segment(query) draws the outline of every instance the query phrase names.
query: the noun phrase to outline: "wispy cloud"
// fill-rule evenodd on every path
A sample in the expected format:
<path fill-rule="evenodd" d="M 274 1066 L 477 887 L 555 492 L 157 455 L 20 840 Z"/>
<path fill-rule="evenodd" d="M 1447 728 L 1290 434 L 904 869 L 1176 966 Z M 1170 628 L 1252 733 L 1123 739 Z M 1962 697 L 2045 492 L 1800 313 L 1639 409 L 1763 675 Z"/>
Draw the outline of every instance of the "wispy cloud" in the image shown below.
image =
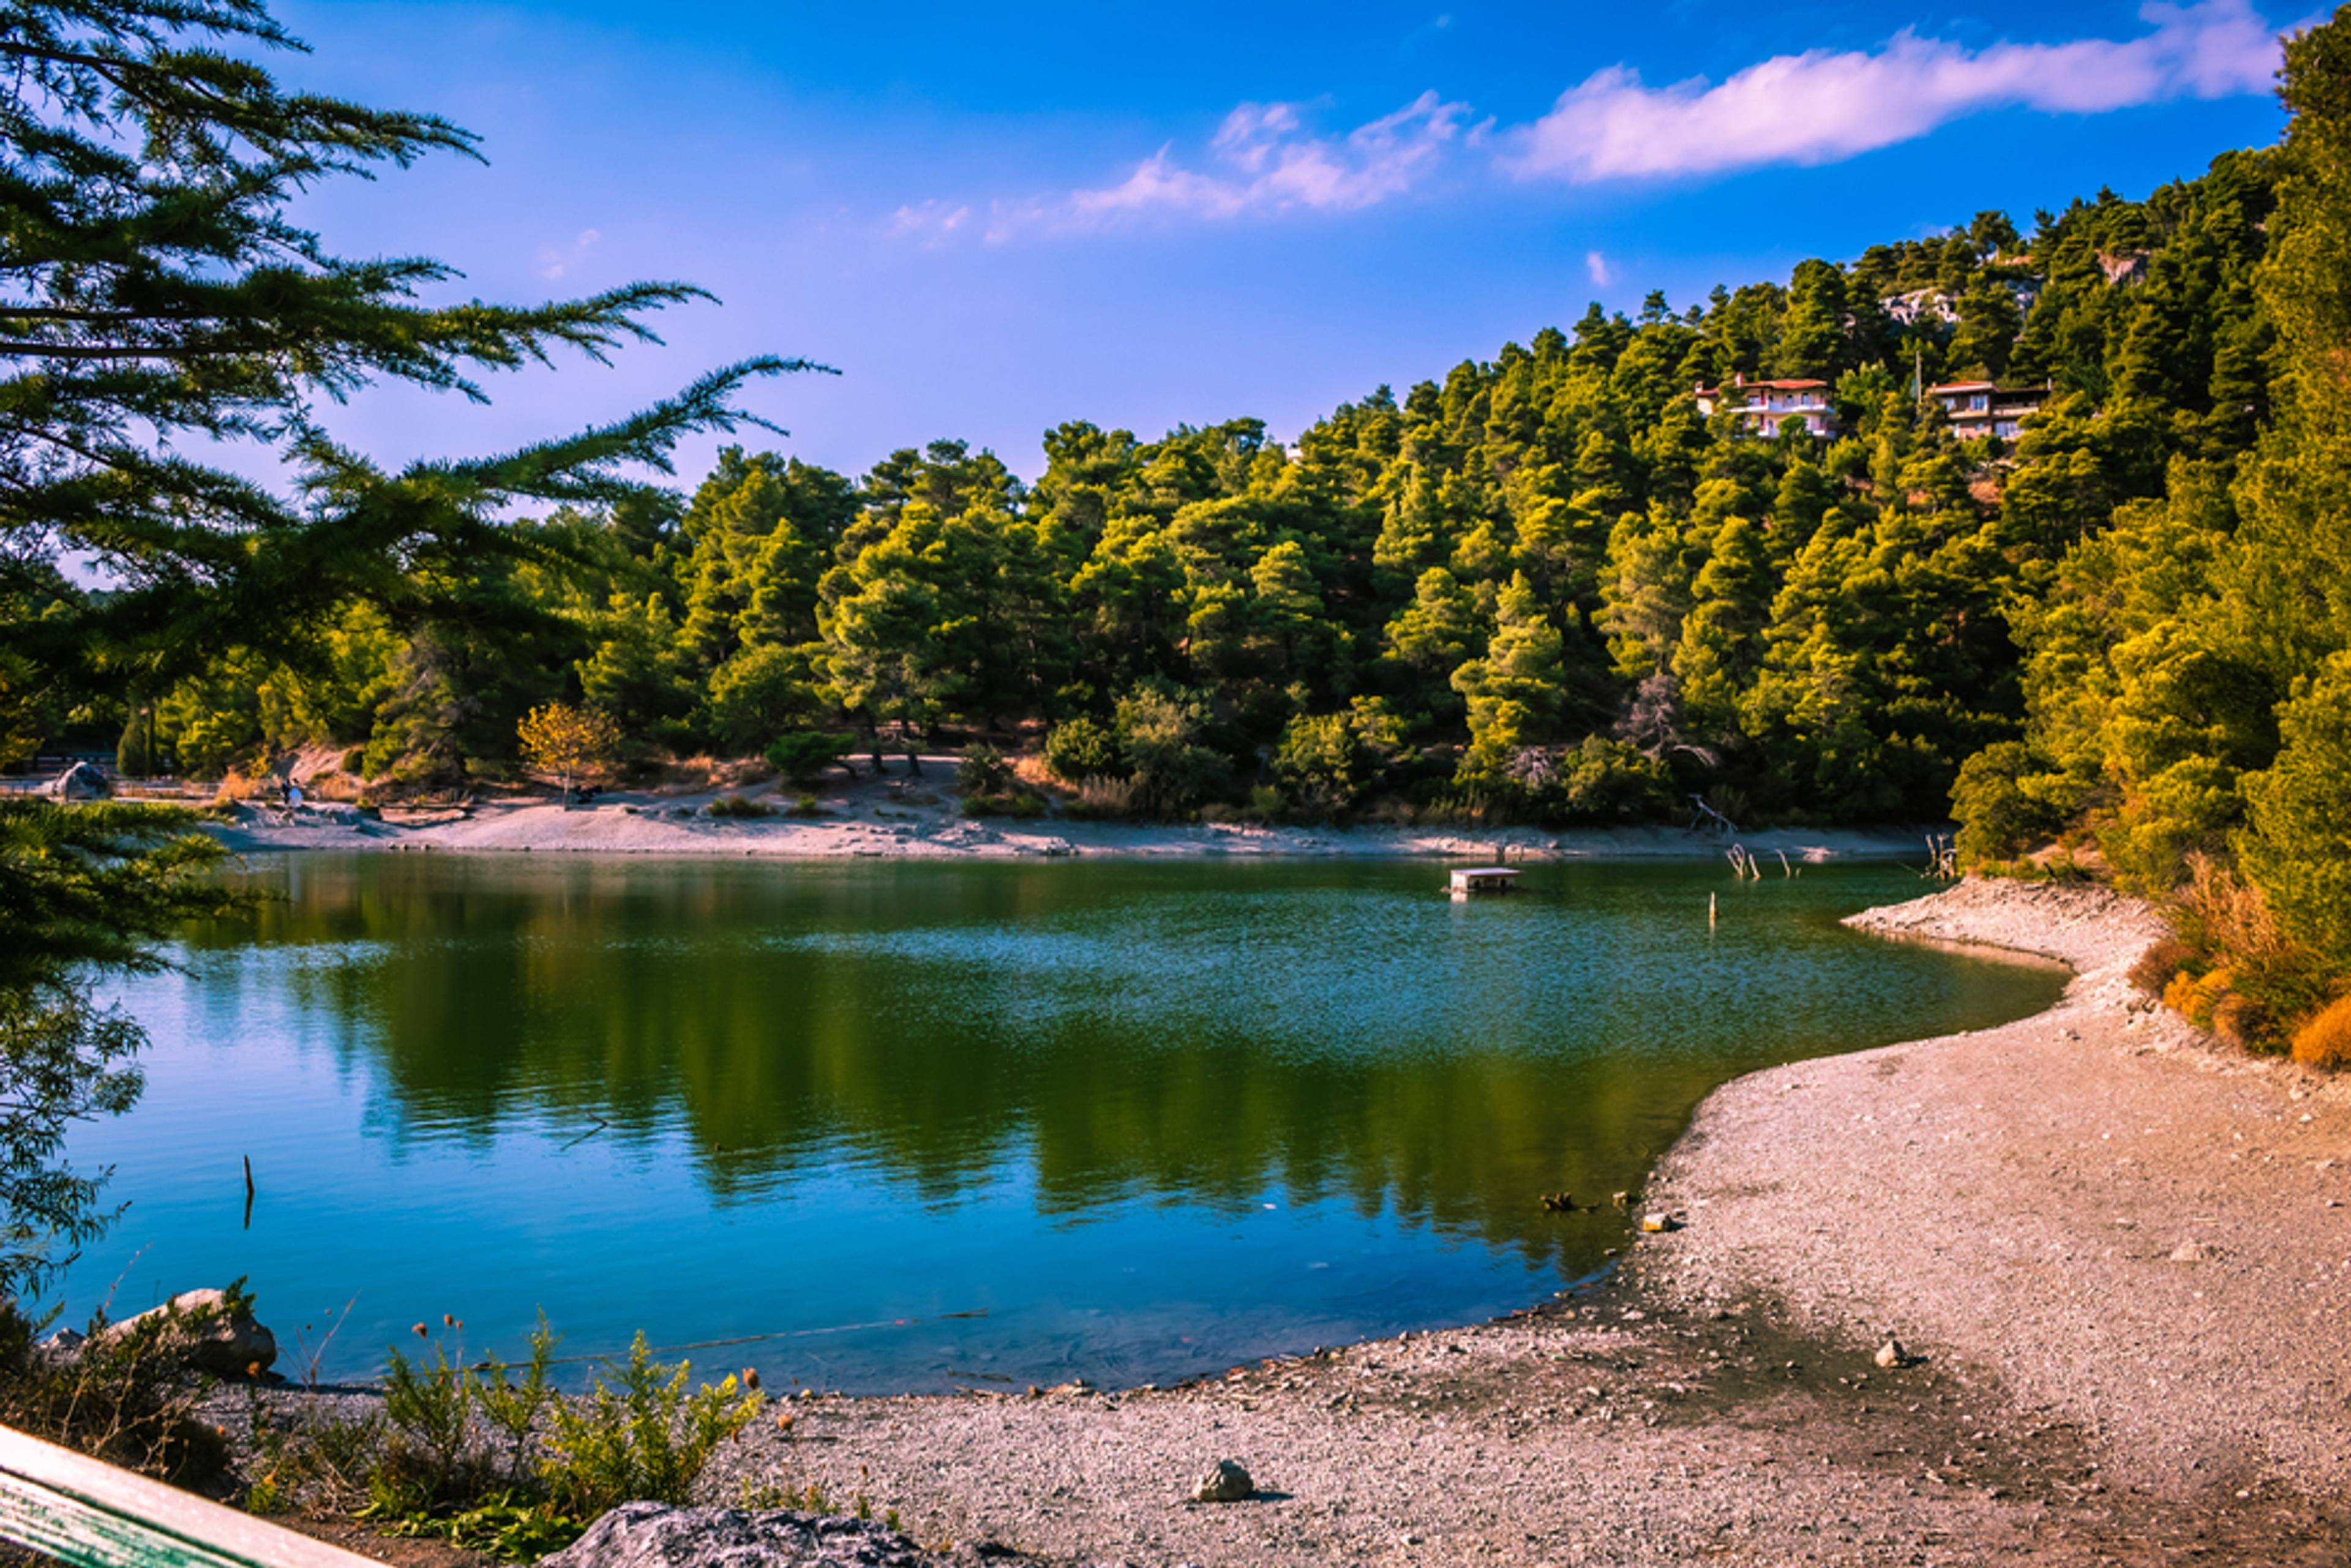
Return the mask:
<path fill-rule="evenodd" d="M 2168 99 L 2228 96 L 2266 89 L 2280 59 L 2276 34 L 2243 0 L 2206 0 L 2187 7 L 2150 4 L 2140 13 L 2152 30 L 2126 40 L 2090 38 L 2051 44 L 2000 44 L 1974 51 L 1905 31 L 1876 52 L 1815 50 L 1762 60 L 1714 85 L 1696 79 L 1653 89 L 1624 65 L 1603 69 L 1564 93 L 1547 115 L 1499 139 L 1504 168 L 1521 176 L 1550 176 L 1582 182 L 1708 173 L 1775 163 L 1822 164 L 1917 138 L 1970 114 L 2014 106 L 2057 113 L 2096 113 Z"/>
<path fill-rule="evenodd" d="M 1585 259 L 1586 269 L 1592 282 L 1597 287 L 1605 287 L 1614 281 L 1615 272 L 1604 255 L 1599 249 L 1587 252 Z"/>
<path fill-rule="evenodd" d="M 990 202 L 982 212 L 967 204 L 934 201 L 898 208 L 888 225 L 890 234 L 937 243 L 965 230 L 977 230 L 994 242 L 1025 231 L 1083 232 L 1166 217 L 1214 221 L 1298 212 L 1340 213 L 1361 210 L 1407 193 L 1437 171 L 1448 150 L 1465 141 L 1466 107 L 1428 91 L 1403 108 L 1340 134 L 1321 134 L 1309 128 L 1309 106 L 1290 102 L 1242 103 L 1227 115 L 1201 157 L 1188 158 L 1167 143 L 1113 183 L 1050 196 Z"/>
<path fill-rule="evenodd" d="M 1113 185 L 1073 192 L 1067 200 L 1067 215 L 1081 225 L 1156 210 L 1213 219 L 1293 210 L 1352 211 L 1403 194 L 1429 172 L 1459 134 L 1468 106 L 1442 100 L 1432 89 L 1405 107 L 1337 137 L 1314 135 L 1306 129 L 1303 106 L 1293 103 L 1242 104 L 1229 112 L 1212 142 L 1207 167 L 1189 167 L 1165 146 Z"/>
<path fill-rule="evenodd" d="M 1651 89 L 1625 64 L 1602 69 L 1569 89 L 1537 120 L 1504 129 L 1431 89 L 1395 111 L 1336 135 L 1313 129 L 1309 105 L 1245 102 L 1232 110 L 1205 149 L 1186 155 L 1171 141 L 1109 183 L 1051 194 L 977 204 L 935 200 L 897 209 L 889 233 L 932 245 L 977 233 L 996 243 L 1024 233 L 1085 233 L 1155 220 L 1224 221 L 1302 213 L 1359 212 L 1419 191 L 1476 152 L 1510 177 L 1589 183 L 1714 174 L 1773 164 L 1823 164 L 1918 138 L 1970 115 L 2005 108 L 2083 115 L 2180 99 L 2210 99 L 2268 90 L 2280 57 L 2277 32 L 2242 0 L 2199 0 L 2191 5 L 2147 4 L 2139 14 L 2148 29 L 2136 37 L 1968 47 L 1904 31 L 1873 52 L 1815 50 L 1765 58 L 1715 84 L 1699 78 Z M 1606 286 L 1614 271 L 1596 250 L 1585 259 L 1594 283 Z"/>
<path fill-rule="evenodd" d="M 600 231 L 590 227 L 577 235 L 569 247 L 541 246 L 538 253 L 538 269 L 541 277 L 551 281 L 560 279 L 599 243 L 601 237 Z"/>

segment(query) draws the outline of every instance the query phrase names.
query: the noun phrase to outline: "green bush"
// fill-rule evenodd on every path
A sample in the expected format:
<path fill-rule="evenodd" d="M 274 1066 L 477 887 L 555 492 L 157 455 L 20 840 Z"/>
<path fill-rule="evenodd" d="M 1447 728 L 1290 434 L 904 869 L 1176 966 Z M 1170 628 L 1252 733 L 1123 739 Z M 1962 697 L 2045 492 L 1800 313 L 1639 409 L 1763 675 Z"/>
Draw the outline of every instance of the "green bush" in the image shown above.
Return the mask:
<path fill-rule="evenodd" d="M 2008 741 L 1992 745 L 1963 761 L 1951 792 L 1953 814 L 1960 825 L 1955 844 L 1963 865 L 1974 866 L 2009 861 L 2048 841 L 2064 829 L 2070 813 L 2064 807 L 2048 798 L 2043 785 L 2048 769 L 2024 742 Z"/>
<path fill-rule="evenodd" d="M 626 1500 L 683 1503 L 715 1448 L 754 1419 L 764 1400 L 759 1392 L 739 1390 L 734 1377 L 688 1393 L 689 1362 L 668 1368 L 653 1361 L 643 1333 L 637 1334 L 625 1364 L 601 1372 L 587 1396 L 553 1405 L 542 1472 L 552 1504 L 567 1513 L 591 1518 Z"/>
<path fill-rule="evenodd" d="M 713 800 L 705 810 L 710 817 L 725 819 L 758 819 L 774 815 L 774 808 L 766 801 L 738 794 L 726 794 Z"/>
<path fill-rule="evenodd" d="M 815 731 L 799 731 L 787 734 L 771 744 L 764 754 L 767 760 L 787 779 L 798 786 L 811 783 L 845 757 L 854 745 L 854 737 Z"/>
<path fill-rule="evenodd" d="M 1227 758 L 1207 742 L 1207 711 L 1198 700 L 1147 686 L 1139 688 L 1118 704 L 1116 724 L 1131 769 L 1136 804 L 1147 813 L 1166 818 L 1179 818 L 1227 786 L 1228 775 Z"/>
<path fill-rule="evenodd" d="M 735 1379 L 689 1391 L 690 1364 L 656 1363 L 640 1333 L 625 1363 L 599 1372 L 586 1395 L 567 1399 L 552 1388 L 549 1375 L 557 1339 L 542 1317 L 519 1365 L 488 1357 L 471 1366 L 435 1342 L 429 1361 L 392 1351 L 385 1378 L 384 1418 L 375 1450 L 361 1462 L 345 1458 L 324 1468 L 344 1478 L 362 1474 L 370 1500 L 360 1515 L 395 1533 L 437 1537 L 461 1547 L 516 1561 L 532 1561 L 575 1540 L 597 1515 L 628 1500 L 682 1502 L 716 1448 L 754 1418 L 763 1396 L 738 1389 Z M 300 1445 L 281 1437 L 261 1450 L 273 1460 L 247 1503 L 257 1510 L 278 1504 L 319 1469 L 318 1437 L 305 1433 Z"/>
<path fill-rule="evenodd" d="M 1078 716 L 1056 726 L 1047 734 L 1043 747 L 1044 765 L 1058 778 L 1075 785 L 1090 779 L 1112 777 L 1124 772 L 1124 758 L 1115 734 L 1091 717 Z"/>
<path fill-rule="evenodd" d="M 2270 768 L 2243 781 L 2251 824 L 2239 840 L 2243 866 L 2291 936 L 2312 948 L 2338 973 L 2351 973 L 2351 652 L 2329 658 L 2315 679 L 2300 679 L 2280 713 L 2282 747 Z"/>
<path fill-rule="evenodd" d="M 974 745 L 964 749 L 957 766 L 957 786 L 967 795 L 1001 795 L 1017 788 L 1018 782 L 1012 764 L 999 749 L 987 745 Z"/>

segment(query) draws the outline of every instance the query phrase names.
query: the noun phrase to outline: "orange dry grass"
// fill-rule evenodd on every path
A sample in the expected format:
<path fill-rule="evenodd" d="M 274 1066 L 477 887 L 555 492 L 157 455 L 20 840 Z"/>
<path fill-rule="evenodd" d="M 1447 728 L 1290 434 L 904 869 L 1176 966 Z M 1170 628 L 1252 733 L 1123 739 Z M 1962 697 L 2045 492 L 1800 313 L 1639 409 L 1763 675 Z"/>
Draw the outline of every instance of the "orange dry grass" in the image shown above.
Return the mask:
<path fill-rule="evenodd" d="M 2351 996 L 2346 996 L 2315 1015 L 2296 1032 L 2293 1043 L 2294 1060 L 2305 1065 L 2331 1069 L 2351 1068 Z"/>

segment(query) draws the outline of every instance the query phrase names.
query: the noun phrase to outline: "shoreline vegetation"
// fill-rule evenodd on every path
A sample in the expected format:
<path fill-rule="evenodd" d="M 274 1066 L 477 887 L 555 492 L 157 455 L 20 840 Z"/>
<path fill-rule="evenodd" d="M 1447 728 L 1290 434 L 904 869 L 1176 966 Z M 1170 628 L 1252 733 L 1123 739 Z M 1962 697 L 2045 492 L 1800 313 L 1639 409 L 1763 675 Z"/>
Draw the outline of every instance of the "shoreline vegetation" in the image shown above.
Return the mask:
<path fill-rule="evenodd" d="M 1634 1199 L 1620 1271 L 1500 1320 L 1276 1358 L 1181 1386 L 865 1397 L 802 1393 L 715 1449 L 693 1500 L 886 1516 L 924 1546 L 1003 1544 L 1052 1564 L 1399 1560 L 1459 1563 L 1775 1561 L 1976 1563 L 2028 1548 L 2035 1563 L 2338 1563 L 2345 1535 L 2337 1500 L 2351 1479 L 2351 1349 L 2328 1329 L 2351 1309 L 2351 1083 L 2227 1050 L 2152 1004 L 2128 975 L 2165 925 L 2149 906 L 2094 887 L 1978 879 L 1848 920 L 1858 930 L 2067 963 L 2076 974 L 2051 1009 L 1997 1028 L 1761 1071 L 1716 1091 Z M 259 1396 L 272 1423 L 348 1418 L 373 1396 L 287 1391 Z M 1238 1505 L 1184 1501 L 1190 1477 L 1224 1458 L 1247 1467 L 1259 1495 Z M 249 1425 L 243 1392 L 224 1391 L 215 1407 Z M 315 1519 L 305 1526 L 353 1544 L 350 1526 Z"/>

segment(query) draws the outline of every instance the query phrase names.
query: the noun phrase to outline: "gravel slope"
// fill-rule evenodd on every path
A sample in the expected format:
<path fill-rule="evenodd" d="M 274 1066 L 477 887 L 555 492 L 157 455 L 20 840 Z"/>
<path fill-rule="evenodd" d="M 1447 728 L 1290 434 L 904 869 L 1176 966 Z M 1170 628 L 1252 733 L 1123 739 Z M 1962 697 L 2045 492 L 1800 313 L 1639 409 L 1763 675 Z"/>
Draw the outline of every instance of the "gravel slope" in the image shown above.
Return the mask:
<path fill-rule="evenodd" d="M 1714 1094 L 1654 1180 L 1663 1200 L 1687 1207 L 1697 1222 L 1644 1258 L 1644 1281 L 1693 1298 L 1770 1292 L 1811 1329 L 1855 1333 L 1894 1322 L 1921 1344 L 1999 1375 L 2018 1399 L 2084 1426 L 2137 1482 L 2181 1494 L 2291 1485 L 2343 1496 L 2351 1486 L 2351 1082 L 2227 1052 L 2130 991 L 2123 973 L 2156 930 L 2145 913 L 2102 892 L 1972 883 L 1937 897 L 1854 918 L 1865 930 L 2012 946 L 2065 959 L 2080 972 L 2058 1008 L 2007 1028 L 1759 1072 Z"/>

